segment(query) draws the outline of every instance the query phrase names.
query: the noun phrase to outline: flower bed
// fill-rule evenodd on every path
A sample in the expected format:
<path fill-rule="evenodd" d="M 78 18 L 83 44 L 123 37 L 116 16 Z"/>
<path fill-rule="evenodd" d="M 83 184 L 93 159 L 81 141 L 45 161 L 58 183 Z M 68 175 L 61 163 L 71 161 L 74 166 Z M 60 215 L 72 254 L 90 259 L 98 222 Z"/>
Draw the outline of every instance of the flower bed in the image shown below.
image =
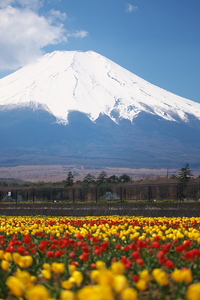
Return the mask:
<path fill-rule="evenodd" d="M 200 300 L 200 218 L 155 218 L 119 216 L 74 218 L 70 217 L 38 217 L 0 217 L 0 299 L 6 299 L 51 300 L 55 299 L 66 300 L 96 300 L 175 299 Z"/>

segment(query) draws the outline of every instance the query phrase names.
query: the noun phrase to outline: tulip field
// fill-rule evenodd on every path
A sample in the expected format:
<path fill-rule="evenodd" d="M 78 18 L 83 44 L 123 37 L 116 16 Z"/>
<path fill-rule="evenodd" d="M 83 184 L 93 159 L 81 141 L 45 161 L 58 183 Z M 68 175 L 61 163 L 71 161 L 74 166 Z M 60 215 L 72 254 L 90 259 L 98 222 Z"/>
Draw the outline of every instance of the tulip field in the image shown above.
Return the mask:
<path fill-rule="evenodd" d="M 0 216 L 0 299 L 11 300 L 17 299 L 22 300 L 145 300 L 200 300 L 200 218 L 161 218 L 120 216 L 98 217 L 48 217 L 44 216 L 28 217 L 12 217 Z"/>

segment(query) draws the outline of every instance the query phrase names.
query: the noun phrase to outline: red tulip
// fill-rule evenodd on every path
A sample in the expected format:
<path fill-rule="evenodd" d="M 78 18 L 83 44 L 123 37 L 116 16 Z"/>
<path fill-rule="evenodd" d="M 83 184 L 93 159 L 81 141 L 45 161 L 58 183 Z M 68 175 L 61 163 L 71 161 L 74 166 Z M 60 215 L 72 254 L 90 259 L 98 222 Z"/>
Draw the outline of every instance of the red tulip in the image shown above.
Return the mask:
<path fill-rule="evenodd" d="M 166 267 L 170 269 L 173 269 L 175 265 L 173 261 L 169 260 L 168 259 L 165 263 Z"/>
<path fill-rule="evenodd" d="M 134 282 L 138 282 L 140 278 L 138 275 L 134 275 L 133 278 L 132 278 Z"/>
<path fill-rule="evenodd" d="M 76 256 L 75 252 L 71 252 L 70 251 L 69 256 L 71 259 L 75 259 Z"/>
<path fill-rule="evenodd" d="M 140 258 L 140 253 L 138 251 L 134 251 L 131 255 L 132 258 L 136 260 Z"/>
<path fill-rule="evenodd" d="M 54 251 L 47 251 L 47 253 L 46 254 L 48 258 L 53 258 L 55 255 Z"/>

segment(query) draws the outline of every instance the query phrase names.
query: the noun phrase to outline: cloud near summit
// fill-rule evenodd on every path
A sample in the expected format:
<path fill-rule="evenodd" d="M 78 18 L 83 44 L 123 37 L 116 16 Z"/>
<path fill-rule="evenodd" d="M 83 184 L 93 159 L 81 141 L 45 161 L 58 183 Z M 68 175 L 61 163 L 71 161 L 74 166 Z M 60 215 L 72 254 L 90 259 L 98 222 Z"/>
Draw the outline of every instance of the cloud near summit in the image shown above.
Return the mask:
<path fill-rule="evenodd" d="M 62 42 L 67 42 L 69 37 L 84 37 L 88 34 L 82 30 L 78 31 L 74 34 L 69 35 L 64 25 L 64 21 L 67 19 L 67 15 L 61 11 L 51 10 L 45 15 L 41 15 L 39 12 L 45 1 L 34 0 L 32 1 L 26 0 L 5 0 L 0 5 L 0 70 L 13 70 L 23 66 L 44 54 L 43 47 L 53 44 L 58 44 Z"/>
<path fill-rule="evenodd" d="M 127 3 L 126 2 L 126 7 L 125 11 L 129 13 L 132 12 L 139 10 L 138 9 L 138 7 L 136 6 L 131 5 L 133 4 Z"/>

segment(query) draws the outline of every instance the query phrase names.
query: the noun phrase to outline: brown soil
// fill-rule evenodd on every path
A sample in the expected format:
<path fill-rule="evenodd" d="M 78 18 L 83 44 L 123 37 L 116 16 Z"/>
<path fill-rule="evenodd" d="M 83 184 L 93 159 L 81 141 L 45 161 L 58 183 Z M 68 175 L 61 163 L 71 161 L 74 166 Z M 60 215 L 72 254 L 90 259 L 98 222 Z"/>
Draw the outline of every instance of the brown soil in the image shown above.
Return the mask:
<path fill-rule="evenodd" d="M 120 168 L 109 168 L 105 167 L 99 168 L 87 168 L 82 166 L 68 165 L 43 165 L 45 166 L 37 165 L 32 166 L 27 166 L 5 167 L 0 167 L 0 178 L 1 182 L 4 178 L 14 178 L 18 180 L 22 180 L 26 181 L 37 182 L 41 181 L 48 182 L 52 182 L 61 181 L 67 178 L 68 171 L 73 171 L 75 180 L 82 180 L 85 176 L 85 175 L 89 173 L 97 177 L 102 170 L 106 171 L 109 176 L 114 175 L 119 176 L 125 173 L 132 177 L 134 179 L 140 179 L 146 177 L 167 176 L 167 171 L 169 176 L 172 174 L 176 174 L 178 170 L 172 169 L 174 170 L 158 169 L 142 169 Z"/>

